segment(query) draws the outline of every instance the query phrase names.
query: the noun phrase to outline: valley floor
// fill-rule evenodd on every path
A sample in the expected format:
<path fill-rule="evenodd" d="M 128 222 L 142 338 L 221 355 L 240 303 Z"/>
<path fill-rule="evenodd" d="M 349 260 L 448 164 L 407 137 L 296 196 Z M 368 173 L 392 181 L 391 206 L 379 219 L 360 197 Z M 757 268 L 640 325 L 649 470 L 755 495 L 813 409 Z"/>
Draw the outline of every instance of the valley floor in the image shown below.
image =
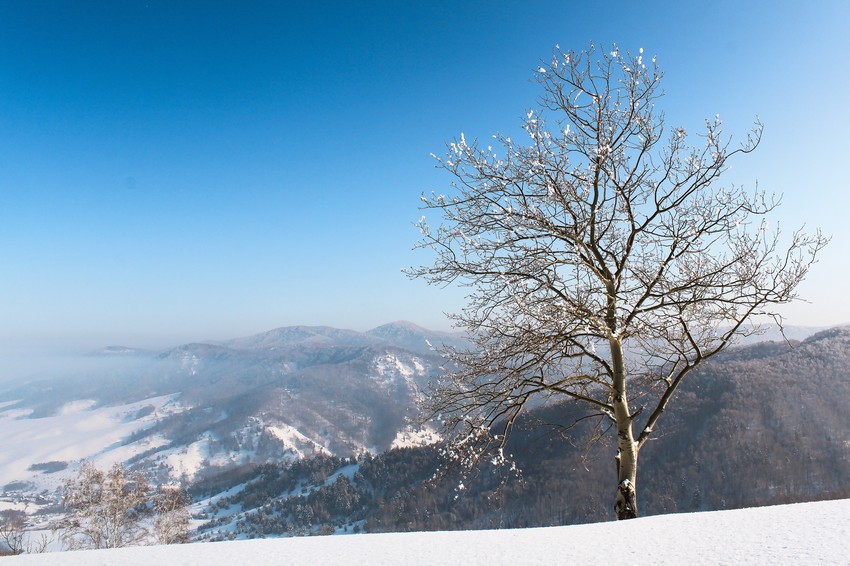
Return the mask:
<path fill-rule="evenodd" d="M 850 500 L 829 501 L 726 511 L 656 516 L 629 521 L 531 529 L 377 534 L 256 540 L 27 555 L 2 559 L 4 565 L 107 565 L 146 566 L 150 564 L 191 565 L 242 564 L 403 565 L 464 565 L 468 564 L 507 565 L 599 564 L 605 563 L 672 565 L 689 564 L 807 564 L 850 564 Z"/>

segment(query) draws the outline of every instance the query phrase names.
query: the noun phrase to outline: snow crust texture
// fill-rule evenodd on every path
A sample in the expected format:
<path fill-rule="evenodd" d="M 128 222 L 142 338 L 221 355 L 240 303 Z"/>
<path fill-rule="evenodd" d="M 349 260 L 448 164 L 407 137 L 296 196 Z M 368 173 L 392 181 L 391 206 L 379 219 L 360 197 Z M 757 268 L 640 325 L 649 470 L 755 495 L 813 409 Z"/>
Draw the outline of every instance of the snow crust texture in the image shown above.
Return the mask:
<path fill-rule="evenodd" d="M 798 564 L 850 564 L 850 500 L 831 501 L 725 511 L 647 517 L 629 521 L 530 529 L 379 534 L 256 540 L 90 551 L 68 552 L 3 558 L 5 564 L 147 566 L 151 564 L 188 565 L 240 564 L 405 565 L 576 565 L 609 563 L 612 543 L 629 541 L 617 548 L 619 560 L 626 564 L 678 565 L 685 564 L 736 564 L 759 565 Z"/>

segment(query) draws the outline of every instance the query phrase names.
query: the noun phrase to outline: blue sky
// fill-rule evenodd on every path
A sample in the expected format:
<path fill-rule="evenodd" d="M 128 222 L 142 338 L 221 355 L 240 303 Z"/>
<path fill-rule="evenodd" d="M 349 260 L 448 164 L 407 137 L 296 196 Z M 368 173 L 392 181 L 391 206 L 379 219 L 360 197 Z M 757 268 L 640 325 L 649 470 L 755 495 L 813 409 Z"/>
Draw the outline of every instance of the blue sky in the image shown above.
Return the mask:
<path fill-rule="evenodd" d="M 37 1 L 0 1 L 0 350 L 35 347 L 82 349 L 117 343 L 159 348 L 185 341 L 234 337 L 292 324 L 323 324 L 363 330 L 398 318 L 446 329 L 443 313 L 463 304 L 463 290 L 430 288 L 401 274 L 400 268 L 429 261 L 426 252 L 412 252 L 420 193 L 446 190 L 450 179 L 429 158 L 461 131 L 471 138 L 518 130 L 520 117 L 539 95 L 531 71 L 558 44 L 567 49 L 583 49 L 590 40 L 655 54 L 666 74 L 663 107 L 670 123 L 695 128 L 719 112 L 729 132 L 743 137 L 757 114 L 766 125 L 763 146 L 729 170 L 726 180 L 784 194 L 781 227 L 818 226 L 835 238 L 801 291 L 811 302 L 786 309 L 791 324 L 824 325 L 850 322 L 850 303 L 847 299 L 850 184 L 846 179 L 849 75 L 845 41 L 850 2 L 786 2 L 293 2 Z"/>

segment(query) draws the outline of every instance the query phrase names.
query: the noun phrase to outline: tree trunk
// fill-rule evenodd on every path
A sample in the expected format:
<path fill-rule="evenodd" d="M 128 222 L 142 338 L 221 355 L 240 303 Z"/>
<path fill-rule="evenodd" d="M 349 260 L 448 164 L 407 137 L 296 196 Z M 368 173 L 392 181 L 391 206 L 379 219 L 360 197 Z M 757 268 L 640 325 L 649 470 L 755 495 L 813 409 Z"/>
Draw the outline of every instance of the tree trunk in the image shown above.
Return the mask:
<path fill-rule="evenodd" d="M 631 426 L 630 422 L 626 425 L 628 430 L 624 433 L 618 429 L 618 447 L 616 459 L 618 480 L 616 500 L 614 510 L 618 520 L 637 518 L 638 514 L 636 495 L 636 481 L 638 452 L 632 437 Z"/>
<path fill-rule="evenodd" d="M 632 430 L 632 416 L 630 412 L 626 388 L 626 372 L 623 348 L 620 340 L 613 336 L 609 341 L 612 356 L 613 382 L 614 395 L 612 404 L 617 427 L 617 433 L 618 447 L 616 459 L 617 469 L 617 493 L 615 507 L 615 513 L 618 520 L 636 518 L 638 514 L 636 498 L 636 481 L 638 454 L 638 450 Z"/>

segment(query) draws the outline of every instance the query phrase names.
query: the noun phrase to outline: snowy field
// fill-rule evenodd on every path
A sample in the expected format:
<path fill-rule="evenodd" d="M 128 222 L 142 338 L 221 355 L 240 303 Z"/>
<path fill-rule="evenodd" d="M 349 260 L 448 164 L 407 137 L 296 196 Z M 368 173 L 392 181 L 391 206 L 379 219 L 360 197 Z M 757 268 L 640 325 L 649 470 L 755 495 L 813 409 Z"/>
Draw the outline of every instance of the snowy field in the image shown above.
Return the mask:
<path fill-rule="evenodd" d="M 30 491 L 52 490 L 66 478 L 76 476 L 77 461 L 86 458 L 100 468 L 107 468 L 115 462 L 123 462 L 132 456 L 168 442 L 164 438 L 151 437 L 129 444 L 123 442 L 134 432 L 152 425 L 162 416 L 184 410 L 174 395 L 163 395 L 124 405 L 97 408 L 95 400 L 81 400 L 67 403 L 59 409 L 55 415 L 33 419 L 26 418 L 32 410 L 7 408 L 16 401 L 0 403 L 0 427 L 3 431 L 4 442 L 0 448 L 0 486 L 17 481 L 33 482 L 37 487 Z M 46 475 L 32 470 L 30 465 L 55 461 L 73 463 L 66 471 Z M 151 409 L 141 417 L 135 417 L 143 409 Z"/>
<path fill-rule="evenodd" d="M 850 564 L 850 500 L 833 501 L 716 512 L 655 516 L 630 521 L 521 530 L 437 532 L 273 539 L 57 553 L 4 558 L 2 564 L 146 566 L 153 564 L 183 565 L 284 564 L 309 565 L 463 565 L 467 564 L 506 565 L 648 564 L 657 565 L 710 564 L 785 565 Z"/>

